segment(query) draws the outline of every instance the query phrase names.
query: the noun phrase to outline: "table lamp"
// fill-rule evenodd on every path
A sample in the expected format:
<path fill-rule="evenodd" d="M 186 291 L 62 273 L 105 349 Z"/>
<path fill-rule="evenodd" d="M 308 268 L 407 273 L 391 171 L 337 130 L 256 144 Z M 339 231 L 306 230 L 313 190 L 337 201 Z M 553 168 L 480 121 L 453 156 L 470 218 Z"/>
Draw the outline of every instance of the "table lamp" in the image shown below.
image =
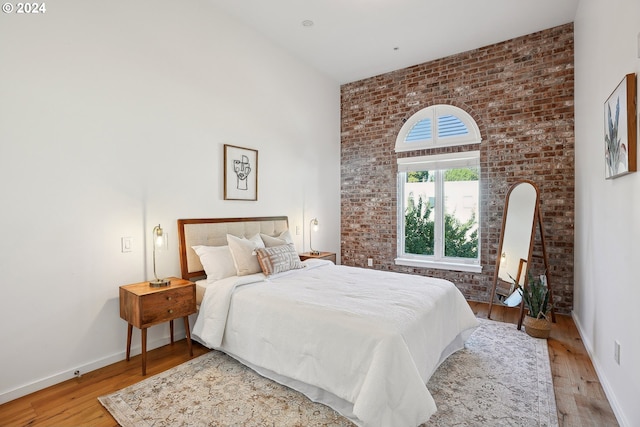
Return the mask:
<path fill-rule="evenodd" d="M 315 255 L 319 255 L 319 251 L 313 249 L 312 244 L 312 235 L 313 231 L 317 231 L 319 223 L 317 218 L 313 218 L 310 222 L 310 235 L 309 242 L 310 250 L 310 254 Z"/>
<path fill-rule="evenodd" d="M 156 272 L 156 248 L 164 247 L 165 243 L 165 236 L 161 227 L 159 223 L 158 225 L 154 227 L 152 232 L 153 240 L 153 265 L 154 277 L 155 279 L 149 282 L 150 286 L 155 287 L 162 287 L 170 285 L 170 279 L 159 279 Z"/>

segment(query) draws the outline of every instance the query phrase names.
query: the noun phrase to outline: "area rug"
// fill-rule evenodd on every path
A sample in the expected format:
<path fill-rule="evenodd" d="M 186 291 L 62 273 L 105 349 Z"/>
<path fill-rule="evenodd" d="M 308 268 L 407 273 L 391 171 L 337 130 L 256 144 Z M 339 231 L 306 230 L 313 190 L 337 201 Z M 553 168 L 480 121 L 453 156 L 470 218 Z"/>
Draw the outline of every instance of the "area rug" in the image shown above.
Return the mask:
<path fill-rule="evenodd" d="M 351 422 L 326 406 L 312 402 L 302 394 L 260 376 L 223 353 L 212 351 L 197 358 L 109 395 L 98 397 L 101 403 L 122 427 L 147 426 L 325 426 L 354 426 Z M 558 423 L 546 340 L 533 338 L 516 329 L 515 325 L 480 319 L 481 324 L 468 340 L 464 348 L 447 359 L 434 374 L 427 385 L 436 402 L 438 410 L 423 426 L 516 426 L 557 427 Z"/>

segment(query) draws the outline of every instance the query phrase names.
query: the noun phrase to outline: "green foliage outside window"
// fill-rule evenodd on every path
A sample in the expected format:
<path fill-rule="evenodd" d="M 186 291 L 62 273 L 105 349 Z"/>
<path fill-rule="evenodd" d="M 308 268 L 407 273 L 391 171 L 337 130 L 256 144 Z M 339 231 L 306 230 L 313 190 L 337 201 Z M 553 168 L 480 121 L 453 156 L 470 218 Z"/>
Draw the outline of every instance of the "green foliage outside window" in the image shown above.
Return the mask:
<path fill-rule="evenodd" d="M 470 219 L 462 224 L 453 214 L 445 214 L 445 256 L 468 258 L 477 258 L 478 254 L 478 230 L 470 231 L 476 224 L 476 217 L 474 212 Z"/>
<path fill-rule="evenodd" d="M 412 193 L 408 197 L 407 207 L 405 214 L 405 252 L 415 254 L 434 255 L 434 221 L 429 219 L 432 209 L 429 203 L 425 203 L 421 197 L 418 198 L 417 204 Z"/>
<path fill-rule="evenodd" d="M 419 196 L 416 203 L 414 196 L 410 193 L 405 214 L 405 253 L 428 255 L 434 255 L 434 221 L 429 219 L 433 208 Z M 467 258 L 478 258 L 478 230 L 471 231 L 476 224 L 475 212 L 468 221 L 461 223 L 453 214 L 445 213 L 445 256 Z"/>
<path fill-rule="evenodd" d="M 444 180 L 448 182 L 457 181 L 478 181 L 479 177 L 478 168 L 459 168 L 457 169 L 450 169 L 445 171 Z M 412 171 L 407 173 L 407 183 L 426 182 L 433 181 L 433 176 L 427 171 Z"/>
<path fill-rule="evenodd" d="M 405 211 L 405 253 L 424 255 L 434 255 L 434 231 L 435 221 L 430 218 L 434 207 L 420 196 L 416 202 L 414 194 L 410 192 Z M 445 237 L 444 248 L 445 256 L 476 259 L 478 255 L 478 235 L 476 215 L 474 211 L 470 219 L 463 223 L 457 218 L 454 213 L 445 213 L 444 222 L 444 233 Z M 467 181 L 479 181 L 479 168 L 457 168 L 444 171 L 444 180 L 448 182 Z M 434 175 L 427 171 L 412 171 L 407 173 L 407 183 L 429 182 L 434 180 Z"/>
<path fill-rule="evenodd" d="M 449 182 L 454 181 L 479 181 L 479 168 L 459 168 L 457 169 L 450 169 L 445 171 L 444 179 Z"/>
<path fill-rule="evenodd" d="M 411 171 L 413 172 L 408 172 L 407 177 L 407 182 L 411 183 L 420 182 L 428 182 L 429 180 L 429 171 Z M 431 181 L 433 181 L 433 178 L 431 178 Z"/>

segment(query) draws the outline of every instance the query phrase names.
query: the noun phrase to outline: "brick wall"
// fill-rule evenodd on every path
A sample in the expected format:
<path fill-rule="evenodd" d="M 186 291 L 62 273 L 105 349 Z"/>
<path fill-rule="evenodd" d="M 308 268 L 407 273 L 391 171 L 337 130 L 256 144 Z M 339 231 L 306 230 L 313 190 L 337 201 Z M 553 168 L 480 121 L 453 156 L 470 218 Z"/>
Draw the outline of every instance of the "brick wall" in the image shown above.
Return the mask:
<path fill-rule="evenodd" d="M 532 179 L 540 188 L 544 230 L 550 262 L 549 278 L 553 287 L 556 309 L 566 314 L 572 309 L 573 291 L 574 167 L 573 24 L 567 24 L 504 42 L 341 86 L 341 258 L 343 264 L 366 267 L 368 258 L 374 258 L 374 268 L 445 278 L 454 282 L 469 300 L 488 301 L 495 268 L 505 195 L 510 185 L 520 179 Z M 450 104 L 464 109 L 476 120 L 483 138 L 481 145 L 481 260 L 484 272 L 478 274 L 399 266 L 395 266 L 397 229 L 396 178 L 398 157 L 458 151 L 460 147 L 435 149 L 395 154 L 394 149 L 396 137 L 404 121 L 416 112 L 432 104 Z"/>

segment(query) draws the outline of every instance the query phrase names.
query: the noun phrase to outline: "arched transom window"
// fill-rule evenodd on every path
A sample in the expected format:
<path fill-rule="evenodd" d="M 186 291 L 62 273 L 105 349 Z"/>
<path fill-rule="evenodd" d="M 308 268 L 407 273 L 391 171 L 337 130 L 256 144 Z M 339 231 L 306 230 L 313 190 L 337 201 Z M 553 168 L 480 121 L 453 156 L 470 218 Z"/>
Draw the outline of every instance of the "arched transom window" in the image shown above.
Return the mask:
<path fill-rule="evenodd" d="M 480 131 L 474 119 L 466 111 L 454 106 L 441 104 L 431 106 L 418 111 L 404 123 L 396 139 L 395 151 L 400 152 L 454 145 L 477 144 L 481 142 Z"/>

